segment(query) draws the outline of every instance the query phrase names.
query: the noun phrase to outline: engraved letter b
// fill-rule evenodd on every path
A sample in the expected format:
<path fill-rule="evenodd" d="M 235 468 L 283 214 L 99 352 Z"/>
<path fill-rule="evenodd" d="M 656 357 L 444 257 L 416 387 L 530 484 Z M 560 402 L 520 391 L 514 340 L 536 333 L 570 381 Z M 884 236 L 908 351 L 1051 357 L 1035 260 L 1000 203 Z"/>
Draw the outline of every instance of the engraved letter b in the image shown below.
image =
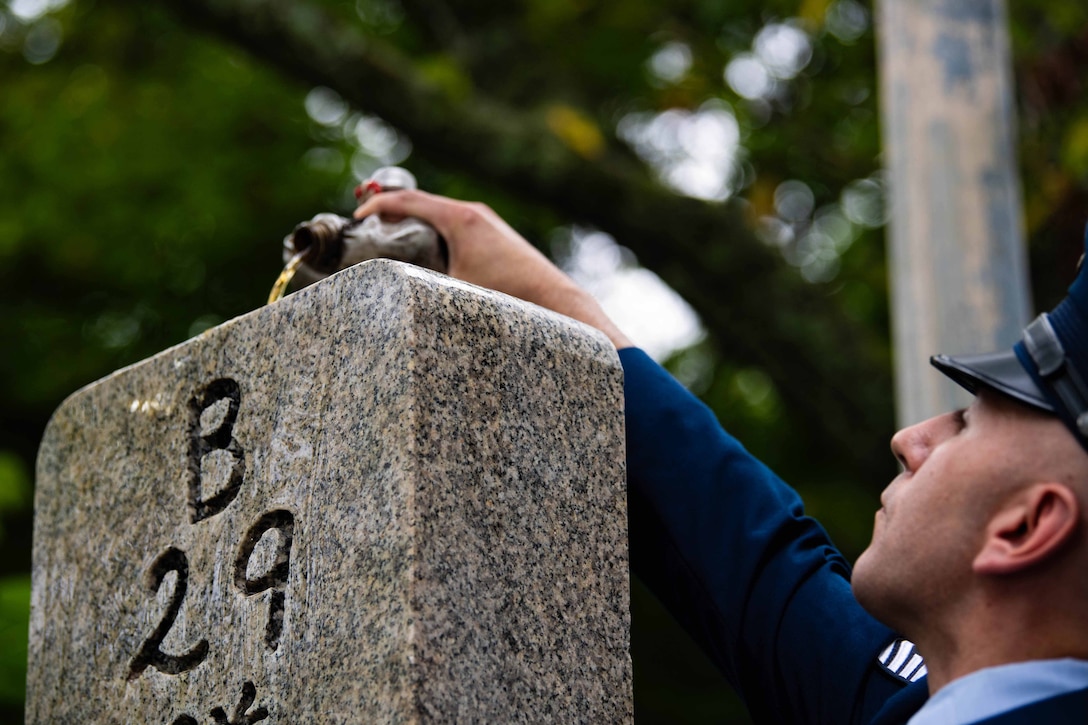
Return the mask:
<path fill-rule="evenodd" d="M 239 492 L 245 473 L 244 451 L 232 434 L 240 403 L 240 389 L 238 383 L 228 378 L 221 378 L 213 381 L 191 399 L 189 406 L 191 415 L 190 446 L 188 462 L 190 520 L 195 523 L 220 513 L 232 502 Z M 210 496 L 204 497 L 204 468 L 224 472 L 213 482 L 220 485 Z M 218 468 L 209 464 L 219 462 Z"/>

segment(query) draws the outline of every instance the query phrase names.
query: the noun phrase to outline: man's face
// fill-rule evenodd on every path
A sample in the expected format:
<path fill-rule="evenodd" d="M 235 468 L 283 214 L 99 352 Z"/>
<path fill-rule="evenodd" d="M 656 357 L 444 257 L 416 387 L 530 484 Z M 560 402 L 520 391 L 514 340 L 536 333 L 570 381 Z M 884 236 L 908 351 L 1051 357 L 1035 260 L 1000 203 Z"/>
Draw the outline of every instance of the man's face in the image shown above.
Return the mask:
<path fill-rule="evenodd" d="M 1079 444 L 1056 417 L 1038 412 L 1001 395 L 983 390 L 968 409 L 939 416 L 898 432 L 892 439 L 892 448 L 903 469 L 881 495 L 882 508 L 877 512 L 871 544 L 857 561 L 852 582 L 856 597 L 873 615 L 901 631 L 909 631 L 924 618 L 930 626 L 934 617 L 956 605 L 973 581 L 972 563 L 981 546 L 988 522 L 1001 504 L 1019 489 L 1034 482 L 1070 476 L 1068 462 L 1081 458 Z"/>

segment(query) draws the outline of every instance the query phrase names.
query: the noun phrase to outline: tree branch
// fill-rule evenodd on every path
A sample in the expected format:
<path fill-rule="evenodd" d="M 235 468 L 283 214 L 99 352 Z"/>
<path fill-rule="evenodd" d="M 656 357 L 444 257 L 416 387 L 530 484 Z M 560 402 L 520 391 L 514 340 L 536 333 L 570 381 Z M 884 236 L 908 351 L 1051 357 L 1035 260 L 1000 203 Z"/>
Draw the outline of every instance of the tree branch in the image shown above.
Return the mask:
<path fill-rule="evenodd" d="M 550 132 L 541 117 L 504 107 L 478 95 L 456 98 L 423 80 L 407 57 L 307 2 L 263 0 L 167 0 L 166 4 L 180 18 L 247 50 L 256 58 L 306 83 L 334 88 L 354 106 L 374 113 L 407 134 L 421 155 L 457 171 L 470 173 L 522 198 L 612 233 L 695 307 L 724 355 L 739 363 L 763 368 L 774 380 L 785 403 L 809 430 L 818 432 L 840 457 L 854 461 L 862 474 L 882 483 L 893 468 L 884 443 L 892 425 L 889 368 L 873 351 L 882 348 L 868 332 L 847 318 L 824 288 L 808 285 L 748 229 L 739 204 L 711 204 L 673 194 L 650 179 L 645 169 L 614 153 L 587 160 L 572 151 Z"/>

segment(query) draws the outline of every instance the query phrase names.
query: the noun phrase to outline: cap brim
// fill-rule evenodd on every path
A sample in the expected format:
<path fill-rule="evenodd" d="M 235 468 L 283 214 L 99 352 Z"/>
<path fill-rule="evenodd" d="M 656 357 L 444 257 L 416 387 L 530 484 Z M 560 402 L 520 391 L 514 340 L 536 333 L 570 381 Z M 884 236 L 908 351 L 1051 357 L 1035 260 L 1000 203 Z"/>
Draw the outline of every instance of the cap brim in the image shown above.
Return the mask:
<path fill-rule="evenodd" d="M 1027 370 L 1023 367 L 1014 350 L 977 355 L 952 356 L 938 355 L 931 357 L 931 364 L 974 395 L 981 386 L 995 390 L 1028 405 L 1050 413 L 1056 412 Z"/>

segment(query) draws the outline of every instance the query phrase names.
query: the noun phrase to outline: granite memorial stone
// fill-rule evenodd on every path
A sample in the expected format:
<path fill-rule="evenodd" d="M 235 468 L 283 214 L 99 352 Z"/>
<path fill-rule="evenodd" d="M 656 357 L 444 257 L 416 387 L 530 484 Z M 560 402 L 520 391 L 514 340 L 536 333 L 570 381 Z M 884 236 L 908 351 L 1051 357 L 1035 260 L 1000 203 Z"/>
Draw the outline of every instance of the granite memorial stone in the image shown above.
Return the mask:
<path fill-rule="evenodd" d="M 27 723 L 439 723 L 480 722 L 630 723 L 632 710 L 621 371 L 613 349 L 597 332 L 531 305 L 404 264 L 380 260 L 362 264 L 117 373 L 74 394 L 55 412 L 42 441 L 37 470 L 27 712 Z"/>

